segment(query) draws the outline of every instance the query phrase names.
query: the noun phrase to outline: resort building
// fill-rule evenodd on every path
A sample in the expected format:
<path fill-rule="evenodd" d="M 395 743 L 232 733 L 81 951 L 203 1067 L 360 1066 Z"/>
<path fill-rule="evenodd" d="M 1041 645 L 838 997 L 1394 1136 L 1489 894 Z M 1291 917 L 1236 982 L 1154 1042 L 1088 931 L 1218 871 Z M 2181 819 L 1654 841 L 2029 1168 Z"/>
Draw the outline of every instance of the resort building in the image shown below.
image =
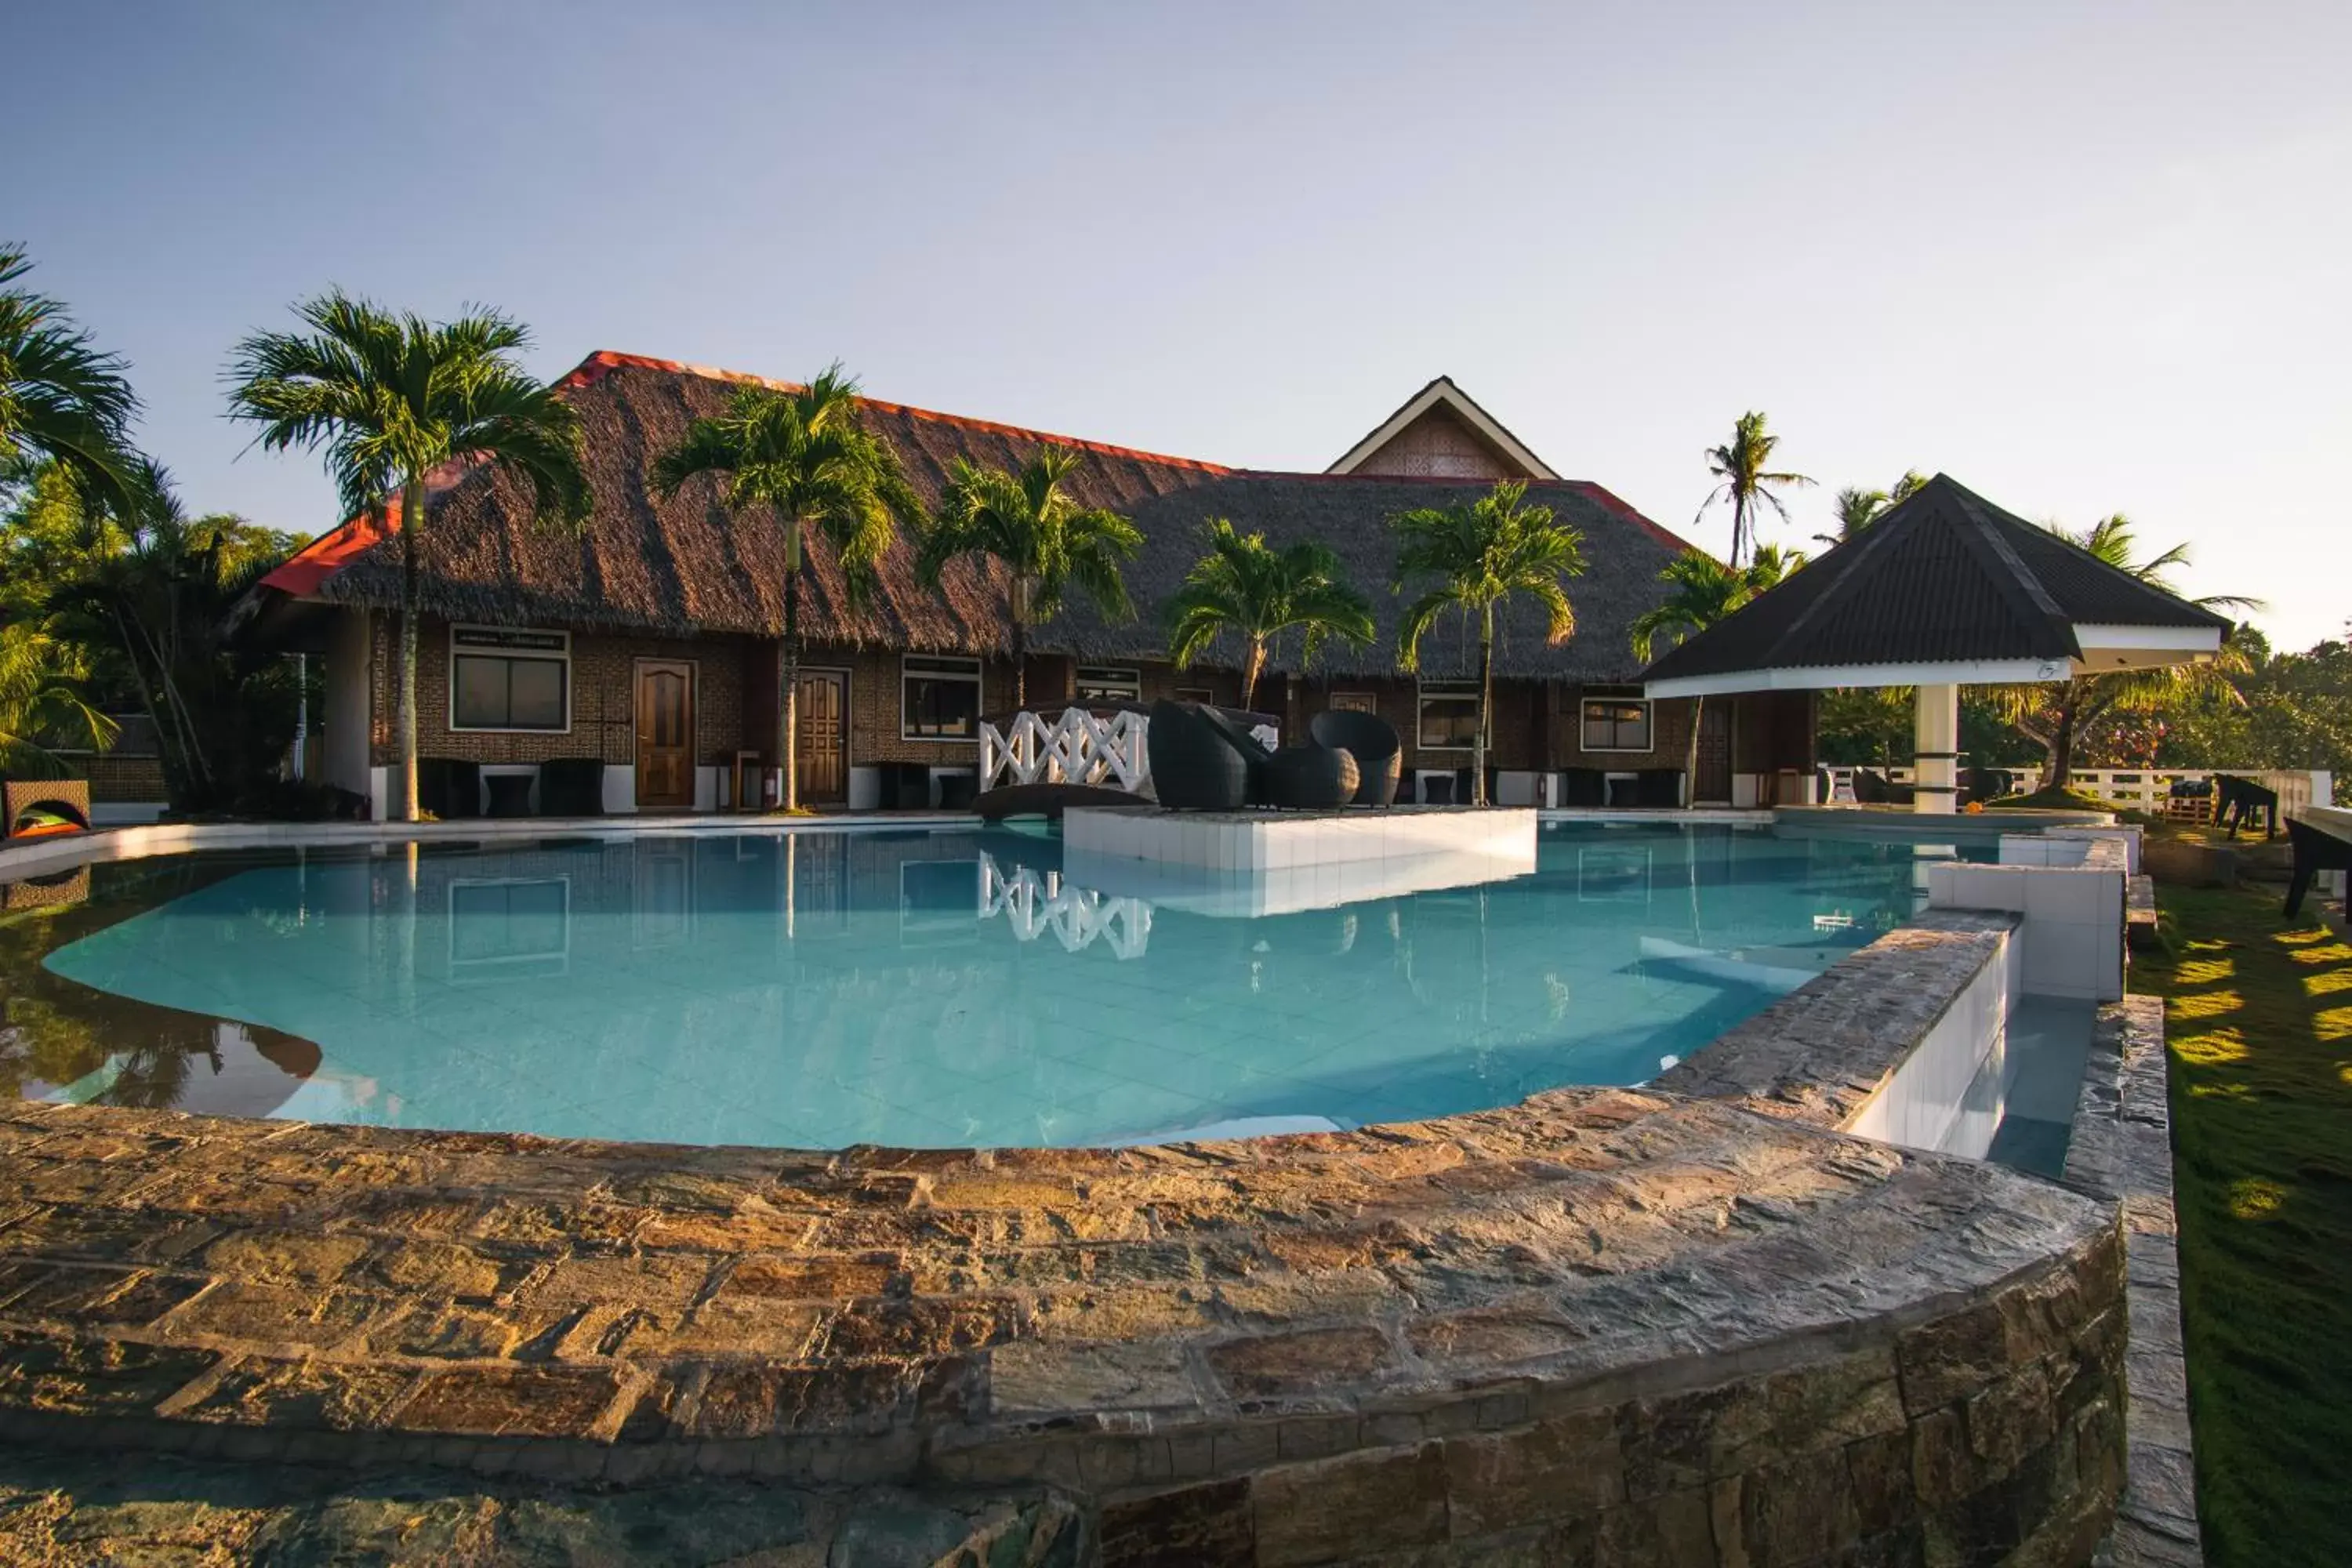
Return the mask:
<path fill-rule="evenodd" d="M 1157 610 L 1203 550 L 1203 521 L 1222 516 L 1278 545 L 1311 538 L 1332 547 L 1378 610 L 1381 638 L 1360 650 L 1336 646 L 1302 668 L 1295 637 L 1276 648 L 1251 704 L 1292 730 L 1326 707 L 1376 710 L 1403 736 L 1408 795 L 1424 798 L 1469 766 L 1475 721 L 1475 636 L 1454 621 L 1427 638 L 1417 676 L 1397 668 L 1391 517 L 1413 508 L 1453 504 L 1508 478 L 1582 532 L 1586 572 L 1569 583 L 1578 632 L 1554 647 L 1534 607 L 1516 605 L 1498 627 L 1490 763 L 1497 800 L 1519 804 L 1757 805 L 1800 797 L 1813 767 L 1812 694 L 1774 691 L 1705 703 L 1695 788 L 1683 787 L 1692 703 L 1644 698 L 1627 628 L 1664 594 L 1658 573 L 1686 543 L 1592 481 L 1565 479 L 1443 376 L 1420 390 L 1322 473 L 1244 469 L 866 400 L 868 426 L 892 442 L 926 505 L 954 458 L 1014 468 L 1049 442 L 1084 454 L 1071 482 L 1077 500 L 1129 516 L 1146 540 L 1126 576 L 1138 617 L 1108 623 L 1081 601 L 1033 632 L 1026 686 L 1032 710 L 1179 697 L 1239 703 L 1239 645 L 1181 671 L 1169 661 Z M 707 810 L 773 802 L 781 767 L 783 537 L 771 519 L 730 516 L 709 480 L 662 502 L 646 482 L 650 465 L 698 417 L 721 413 L 745 375 L 599 352 L 560 384 L 584 422 L 593 513 L 577 534 L 534 524 L 523 488 L 487 469 L 456 469 L 433 487 L 420 550 L 419 754 L 475 762 L 486 776 L 528 774 L 559 758 L 599 763 L 607 812 Z M 851 808 L 954 803 L 975 788 L 981 724 L 1015 707 L 1005 579 L 965 562 L 950 567 L 938 593 L 918 584 L 909 542 L 883 562 L 879 593 L 856 607 L 821 540 L 809 552 L 803 582 L 796 763 L 803 801 Z M 400 556 L 397 509 L 344 523 L 270 574 L 248 606 L 248 635 L 266 646 L 325 657 L 324 780 L 367 797 L 379 819 L 394 803 Z"/>

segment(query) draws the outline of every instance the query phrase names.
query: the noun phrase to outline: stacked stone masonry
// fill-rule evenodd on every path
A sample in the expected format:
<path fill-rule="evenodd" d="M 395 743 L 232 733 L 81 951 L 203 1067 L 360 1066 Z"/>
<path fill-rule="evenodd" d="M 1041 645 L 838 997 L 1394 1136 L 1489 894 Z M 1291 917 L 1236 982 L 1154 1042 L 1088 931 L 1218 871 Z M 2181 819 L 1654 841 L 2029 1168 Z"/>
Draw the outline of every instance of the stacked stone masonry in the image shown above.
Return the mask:
<path fill-rule="evenodd" d="M 2122 1479 L 2123 1250 L 2112 1215 L 2093 1201 L 1994 1167 L 1909 1155 L 1733 1104 L 1623 1091 L 1567 1090 L 1495 1112 L 1350 1133 L 1129 1151 L 782 1153 L 247 1122 L 95 1108 L 14 1106 L 0 1113 L 0 1432 L 17 1439 L 253 1460 L 418 1467 L 631 1487 L 703 1473 L 851 1494 L 895 1487 L 1069 1507 L 1071 1561 L 1111 1563 L 2081 1562 L 2105 1528 Z"/>

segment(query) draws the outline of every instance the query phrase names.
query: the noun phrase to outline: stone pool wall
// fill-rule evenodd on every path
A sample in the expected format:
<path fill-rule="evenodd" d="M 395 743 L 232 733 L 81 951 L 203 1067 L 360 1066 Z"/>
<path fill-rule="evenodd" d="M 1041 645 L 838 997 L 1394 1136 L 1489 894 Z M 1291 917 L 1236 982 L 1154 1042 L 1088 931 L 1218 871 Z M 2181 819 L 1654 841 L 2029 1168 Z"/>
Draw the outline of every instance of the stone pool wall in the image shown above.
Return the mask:
<path fill-rule="evenodd" d="M 1855 953 L 1643 1090 L 1568 1089 L 1480 1114 L 1340 1133 L 1114 1151 L 793 1151 L 685 1148 L 264 1122 L 93 1107 L 0 1106 L 0 1437 L 21 1443 L 622 1488 L 750 1477 L 801 1500 L 814 1561 L 868 1549 L 871 1521 L 914 1512 L 1019 1524 L 1020 1561 L 1072 1564 L 2082 1563 L 2107 1530 L 2125 1481 L 2126 1247 L 2115 1204 L 1996 1167 L 1848 1137 L 1953 1005 L 2007 951 L 2017 916 L 1944 910 Z M 967 1560 L 993 1562 L 1007 1536 L 977 1523 Z"/>

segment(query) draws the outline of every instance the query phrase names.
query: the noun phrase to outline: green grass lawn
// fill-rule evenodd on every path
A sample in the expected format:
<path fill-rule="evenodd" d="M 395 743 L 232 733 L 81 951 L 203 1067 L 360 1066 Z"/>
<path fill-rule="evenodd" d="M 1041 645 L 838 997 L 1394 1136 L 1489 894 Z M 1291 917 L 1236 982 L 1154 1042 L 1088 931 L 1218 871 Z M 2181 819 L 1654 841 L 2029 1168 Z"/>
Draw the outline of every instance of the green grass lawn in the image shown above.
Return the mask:
<path fill-rule="evenodd" d="M 2184 1321 L 2201 1514 L 2209 1560 L 2219 1568 L 2352 1564 L 2352 948 L 2315 919 L 2284 920 L 2277 890 L 2163 889 L 2161 899 L 2174 951 L 2135 963 L 2132 987 L 2168 998 Z"/>

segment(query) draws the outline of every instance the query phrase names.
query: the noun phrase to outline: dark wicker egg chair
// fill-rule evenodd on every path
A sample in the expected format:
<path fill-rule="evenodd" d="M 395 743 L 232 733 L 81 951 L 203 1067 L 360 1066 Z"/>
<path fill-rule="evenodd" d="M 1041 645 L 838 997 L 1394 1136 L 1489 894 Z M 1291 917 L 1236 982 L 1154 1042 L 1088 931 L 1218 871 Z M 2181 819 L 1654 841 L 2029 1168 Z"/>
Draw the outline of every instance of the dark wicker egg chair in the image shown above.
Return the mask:
<path fill-rule="evenodd" d="M 1402 745 L 1394 728 L 1373 713 L 1334 709 L 1314 716 L 1308 729 L 1316 744 L 1352 754 L 1360 775 L 1353 795 L 1354 805 L 1386 807 L 1393 805 L 1401 784 Z"/>
<path fill-rule="evenodd" d="M 1210 710 L 1194 704 L 1161 700 L 1151 704 L 1146 733 L 1146 748 L 1151 780 L 1159 803 L 1169 809 L 1225 811 L 1238 810 L 1252 803 L 1254 772 L 1265 763 L 1265 750 L 1243 731 L 1237 738 L 1257 754 L 1253 758 Z"/>

